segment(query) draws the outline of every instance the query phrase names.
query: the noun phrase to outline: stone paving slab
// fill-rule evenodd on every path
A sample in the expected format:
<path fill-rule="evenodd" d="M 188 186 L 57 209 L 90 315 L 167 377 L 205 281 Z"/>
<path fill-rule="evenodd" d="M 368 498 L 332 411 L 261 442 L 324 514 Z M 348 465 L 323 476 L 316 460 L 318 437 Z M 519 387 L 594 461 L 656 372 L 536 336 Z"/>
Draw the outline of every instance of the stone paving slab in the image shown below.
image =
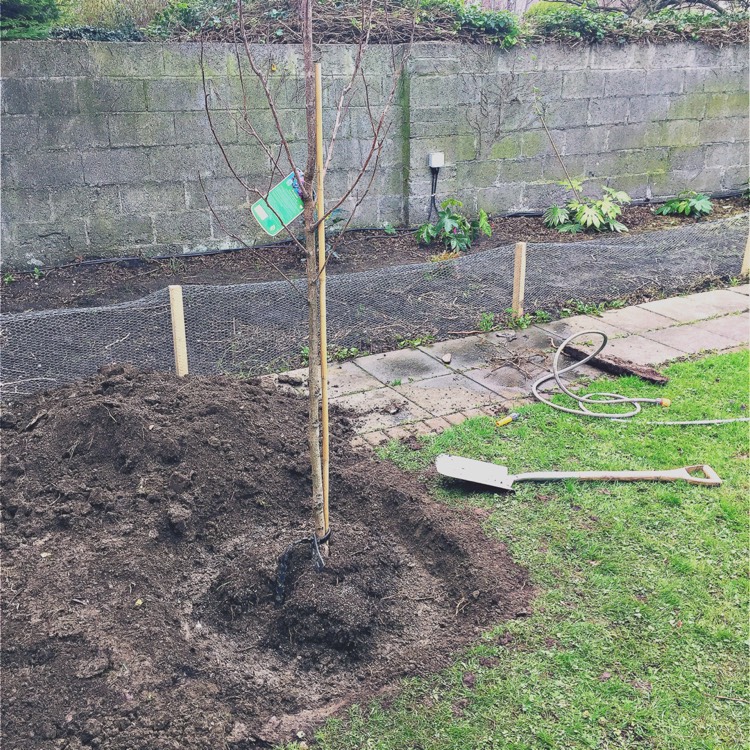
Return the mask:
<path fill-rule="evenodd" d="M 695 323 L 694 326 L 732 340 L 735 345 L 743 345 L 747 346 L 750 341 L 750 313 L 744 313 L 739 315 L 735 315 L 725 316 Z"/>
<path fill-rule="evenodd" d="M 429 413 L 390 388 L 385 387 L 374 390 L 366 391 L 330 399 L 330 404 L 350 410 L 354 416 L 354 429 L 358 432 L 362 433 L 394 427 L 410 422 L 426 419 L 430 417 Z"/>
<path fill-rule="evenodd" d="M 363 357 L 356 360 L 358 366 L 376 378 L 383 384 L 392 384 L 395 380 L 405 383 L 448 374 L 452 372 L 445 365 L 422 351 L 409 349 L 403 349 Z"/>
<path fill-rule="evenodd" d="M 669 298 L 641 304 L 639 307 L 670 318 L 678 322 L 686 323 L 709 318 L 719 315 L 745 311 L 750 305 L 750 301 L 746 296 L 722 289 L 680 297 Z"/>
<path fill-rule="evenodd" d="M 649 365 L 658 364 L 684 356 L 685 352 L 668 345 L 635 334 L 625 338 L 611 339 L 603 352 L 604 356 L 612 356 L 633 362 L 640 365 Z"/>
<path fill-rule="evenodd" d="M 607 322 L 602 319 L 591 316 L 579 315 L 548 323 L 536 324 L 538 328 L 552 335 L 558 345 L 571 334 L 592 330 L 601 331 L 607 335 L 610 340 L 629 335 L 626 331 Z M 574 342 L 576 346 L 583 346 L 586 339 L 582 338 Z M 598 338 L 591 340 L 598 342 Z"/>
<path fill-rule="evenodd" d="M 487 405 L 499 399 L 497 394 L 471 379 L 461 374 L 451 374 L 394 387 L 395 391 L 401 394 L 435 416 L 443 416 L 466 409 Z"/>
<path fill-rule="evenodd" d="M 382 386 L 381 382 L 360 368 L 352 360 L 339 364 L 329 363 L 328 373 L 329 379 L 329 398 L 346 395 L 362 391 L 371 390 Z"/>
<path fill-rule="evenodd" d="M 428 346 L 420 347 L 421 351 L 442 362 L 444 356 L 450 354 L 451 359 L 448 365 L 452 370 L 460 371 L 486 366 L 496 354 L 496 349 L 485 334 L 471 335 L 461 339 L 454 339 L 433 344 Z"/>
<path fill-rule="evenodd" d="M 466 377 L 492 391 L 505 399 L 510 399 L 530 393 L 531 385 L 543 371 L 543 369 L 534 367 L 520 369 L 509 365 L 498 367 L 493 367 L 471 370 L 465 373 Z"/>
<path fill-rule="evenodd" d="M 750 295 L 750 283 L 746 284 L 740 285 L 733 287 L 731 287 L 727 290 L 732 292 L 746 295 Z"/>
<path fill-rule="evenodd" d="M 657 330 L 668 327 L 675 323 L 672 319 L 641 307 L 634 306 L 604 312 L 601 317 L 602 321 L 628 333 L 641 333 L 652 330 Z"/>
<path fill-rule="evenodd" d="M 651 340 L 679 350 L 686 354 L 696 354 L 702 351 L 729 349 L 737 344 L 732 339 L 707 330 L 696 325 L 686 325 L 647 333 L 643 335 Z"/>

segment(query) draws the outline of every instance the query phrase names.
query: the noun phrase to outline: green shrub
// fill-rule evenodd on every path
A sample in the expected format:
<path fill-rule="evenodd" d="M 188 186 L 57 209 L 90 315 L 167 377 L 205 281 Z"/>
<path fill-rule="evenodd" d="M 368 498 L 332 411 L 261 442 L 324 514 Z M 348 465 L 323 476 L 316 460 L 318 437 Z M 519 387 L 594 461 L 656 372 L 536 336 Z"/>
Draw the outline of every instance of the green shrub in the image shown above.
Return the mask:
<path fill-rule="evenodd" d="M 690 217 L 699 218 L 710 214 L 713 210 L 713 206 L 710 199 L 707 195 L 690 190 L 686 190 L 679 193 L 677 197 L 666 202 L 653 212 L 658 215 L 682 215 L 686 217 Z"/>
<path fill-rule="evenodd" d="M 606 12 L 596 10 L 583 6 L 562 6 L 557 9 L 549 8 L 528 17 L 528 22 L 533 32 L 553 38 L 600 42 L 612 34 L 616 34 L 627 24 L 628 18 L 624 13 L 618 11 Z"/>
<path fill-rule="evenodd" d="M 220 28 L 236 16 L 236 4 L 234 0 L 170 0 L 162 10 L 156 14 L 146 30 L 149 36 L 160 38 L 168 38 L 176 31 L 198 32 L 210 28 Z"/>
<path fill-rule="evenodd" d="M 467 251 L 480 232 L 490 237 L 492 233 L 486 212 L 480 210 L 478 218 L 471 221 L 457 211 L 463 205 L 459 200 L 449 199 L 442 202 L 438 214 L 438 218 L 436 224 L 428 223 L 422 224 L 416 232 L 416 236 L 419 242 L 428 245 L 440 240 L 450 251 Z"/>
<path fill-rule="evenodd" d="M 580 183 L 574 181 L 572 186 L 575 196 L 564 205 L 552 205 L 544 212 L 543 223 L 550 228 L 554 228 L 563 233 L 577 233 L 587 231 L 595 231 L 628 232 L 627 227 L 618 220 L 622 212 L 622 207 L 631 200 L 627 193 L 607 187 L 602 188 L 604 195 L 601 199 L 594 199 L 581 194 L 582 187 Z"/>
<path fill-rule="evenodd" d="M 3 0 L 0 4 L 0 39 L 6 40 L 19 39 L 38 39 L 45 38 L 52 23 L 60 18 L 60 8 L 56 0 Z"/>
<path fill-rule="evenodd" d="M 442 12 L 455 17 L 454 31 L 468 33 L 504 47 L 511 47 L 517 43 L 520 29 L 516 16 L 508 11 L 487 10 L 471 0 L 419 0 L 419 8 L 418 21 L 430 21 L 434 17 L 430 14 L 435 11 Z"/>

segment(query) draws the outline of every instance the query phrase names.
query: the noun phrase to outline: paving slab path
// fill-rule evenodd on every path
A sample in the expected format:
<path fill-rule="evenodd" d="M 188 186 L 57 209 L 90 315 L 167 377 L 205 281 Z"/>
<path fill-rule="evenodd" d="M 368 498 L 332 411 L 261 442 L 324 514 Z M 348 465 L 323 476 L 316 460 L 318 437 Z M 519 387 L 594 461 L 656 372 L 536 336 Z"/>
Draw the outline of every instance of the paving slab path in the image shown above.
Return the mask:
<path fill-rule="evenodd" d="M 329 403 L 347 408 L 353 415 L 358 444 L 380 445 L 390 440 L 441 431 L 476 415 L 498 416 L 531 399 L 531 385 L 544 371 L 550 371 L 553 354 L 563 339 L 573 333 L 601 329 L 610 339 L 604 353 L 642 365 L 660 366 L 671 360 L 708 351 L 729 351 L 748 346 L 750 338 L 750 283 L 740 286 L 665 299 L 606 312 L 600 317 L 582 315 L 530 326 L 523 330 L 507 330 L 467 336 L 413 349 L 403 349 L 363 357 L 343 363 L 329 365 Z M 301 391 L 306 387 L 306 368 L 276 375 L 278 386 Z M 575 380 L 600 376 L 601 372 L 585 364 L 572 375 Z M 599 343 L 580 338 L 575 345 L 584 348 Z"/>

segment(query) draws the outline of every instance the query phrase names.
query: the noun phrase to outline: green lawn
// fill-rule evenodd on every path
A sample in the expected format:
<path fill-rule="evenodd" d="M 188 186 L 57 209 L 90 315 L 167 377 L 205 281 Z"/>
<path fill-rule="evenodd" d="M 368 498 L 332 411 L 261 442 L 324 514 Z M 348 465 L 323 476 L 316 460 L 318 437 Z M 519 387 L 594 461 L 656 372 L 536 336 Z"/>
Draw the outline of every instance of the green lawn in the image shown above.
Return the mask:
<path fill-rule="evenodd" d="M 407 469 L 421 471 L 442 451 L 506 464 L 512 473 L 531 470 L 669 468 L 708 462 L 725 481 L 720 488 L 648 483 L 574 483 L 520 484 L 515 495 L 444 490 L 437 481 L 433 491 L 448 503 L 491 509 L 485 532 L 507 542 L 514 557 L 528 567 L 537 592 L 531 617 L 497 625 L 449 669 L 431 679 L 407 681 L 399 698 L 386 709 L 376 704 L 356 708 L 342 721 L 330 721 L 317 736 L 321 747 L 402 749 L 651 748 L 682 750 L 748 747 L 748 425 L 743 423 L 713 427 L 658 427 L 642 425 L 646 420 L 716 418 L 748 415 L 748 352 L 741 352 L 670 366 L 670 382 L 663 390 L 630 377 L 607 383 L 607 389 L 631 395 L 671 397 L 674 406 L 667 412 L 651 406 L 627 425 L 563 415 L 537 403 L 522 410 L 522 419 L 499 429 L 490 418 L 474 419 L 426 441 L 420 452 L 392 443 L 383 454 Z"/>

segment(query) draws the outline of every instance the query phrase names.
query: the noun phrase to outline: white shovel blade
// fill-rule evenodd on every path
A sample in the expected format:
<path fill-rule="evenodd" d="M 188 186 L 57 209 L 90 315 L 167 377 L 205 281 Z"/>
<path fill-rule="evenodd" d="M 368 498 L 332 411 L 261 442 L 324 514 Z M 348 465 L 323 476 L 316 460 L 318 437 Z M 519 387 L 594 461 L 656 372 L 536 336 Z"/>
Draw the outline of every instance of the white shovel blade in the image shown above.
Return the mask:
<path fill-rule="evenodd" d="M 448 477 L 506 490 L 512 489 L 513 478 L 509 476 L 507 467 L 446 454 L 441 454 L 436 459 L 435 465 L 438 473 Z"/>

